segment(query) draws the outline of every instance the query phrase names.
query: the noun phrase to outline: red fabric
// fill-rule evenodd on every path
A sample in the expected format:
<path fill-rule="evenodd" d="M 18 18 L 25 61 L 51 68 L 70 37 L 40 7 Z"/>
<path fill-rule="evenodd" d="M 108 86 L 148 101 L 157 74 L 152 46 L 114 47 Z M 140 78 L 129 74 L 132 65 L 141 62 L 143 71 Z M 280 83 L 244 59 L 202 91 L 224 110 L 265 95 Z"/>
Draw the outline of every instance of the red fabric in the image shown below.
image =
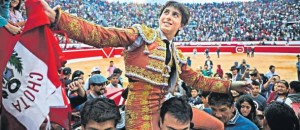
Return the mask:
<path fill-rule="evenodd" d="M 224 130 L 224 124 L 218 119 L 207 113 L 202 110 L 200 110 L 196 108 L 192 108 L 193 114 L 192 122 L 194 123 L 194 128 L 197 129 L 215 130 Z"/>
<path fill-rule="evenodd" d="M 219 75 L 222 79 L 223 77 L 223 70 L 221 69 L 221 65 L 217 65 L 217 70 L 216 71 Z"/>
<path fill-rule="evenodd" d="M 2 28 L 0 30 L 1 41 L 0 44 L 0 58 L 1 56 L 0 65 L 0 79 L 2 79 L 2 74 L 11 55 L 14 47 L 19 40 L 24 46 L 45 63 L 48 65 L 48 72 L 47 76 L 56 87 L 60 87 L 61 83 L 57 74 L 57 70 L 61 65 L 60 63 L 64 62 L 65 60 L 62 55 L 63 54 L 58 45 L 57 40 L 53 37 L 53 33 L 51 31 L 48 26 L 50 22 L 48 18 L 45 14 L 42 6 L 40 0 L 27 0 L 25 4 L 26 4 L 28 19 L 22 34 L 14 36 L 9 33 L 6 29 Z M 2 124 L 5 129 L 12 129 L 25 130 L 25 127 L 20 124 L 16 118 L 9 113 L 3 108 L 2 115 L 2 119 L 3 123 Z M 55 121 L 55 117 L 52 121 L 57 122 L 61 121 L 69 117 L 56 113 L 61 116 Z M 64 126 L 67 129 L 69 129 L 69 125 Z M 31 60 L 27 62 L 32 62 Z M 2 92 L 0 96 L 2 96 Z M 2 104 L 2 97 L 1 101 Z"/>
<path fill-rule="evenodd" d="M 277 95 L 277 92 L 274 91 L 270 93 L 269 97 L 266 102 L 267 106 L 273 101 L 274 101 Z"/>

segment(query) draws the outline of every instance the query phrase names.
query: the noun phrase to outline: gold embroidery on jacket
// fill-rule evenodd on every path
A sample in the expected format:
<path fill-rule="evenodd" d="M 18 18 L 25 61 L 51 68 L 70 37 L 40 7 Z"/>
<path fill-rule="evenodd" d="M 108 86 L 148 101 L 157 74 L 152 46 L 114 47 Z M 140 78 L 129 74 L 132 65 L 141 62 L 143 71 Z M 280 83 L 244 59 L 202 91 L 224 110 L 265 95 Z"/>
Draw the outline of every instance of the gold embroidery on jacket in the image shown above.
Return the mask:
<path fill-rule="evenodd" d="M 111 37 L 104 40 L 103 42 L 103 46 L 104 46 L 116 47 L 121 44 L 117 42 L 116 42 L 118 38 L 118 36 L 111 36 Z"/>
<path fill-rule="evenodd" d="M 64 23 L 62 26 L 63 30 L 67 30 L 67 31 L 72 32 L 68 34 L 73 34 L 75 38 L 76 37 L 80 37 L 81 33 L 80 28 L 81 30 L 79 23 L 80 22 L 76 19 L 74 19 L 68 23 Z"/>
<path fill-rule="evenodd" d="M 225 84 L 219 81 L 216 81 L 214 85 L 212 86 L 211 91 L 215 91 L 216 92 L 217 91 L 222 93 L 226 93 L 226 89 L 224 89 L 225 86 L 223 85 Z M 223 90 L 225 91 L 222 91 Z"/>
<path fill-rule="evenodd" d="M 155 30 L 144 25 L 143 25 L 136 24 L 132 26 L 137 29 L 140 35 L 146 43 L 150 44 L 154 42 L 157 38 L 158 33 Z"/>
<path fill-rule="evenodd" d="M 97 29 L 93 29 L 91 33 L 88 33 L 87 43 L 91 43 L 94 42 L 98 44 L 100 44 L 100 34 Z"/>
<path fill-rule="evenodd" d="M 144 123 L 142 126 L 142 130 L 150 130 L 150 124 L 148 123 Z"/>
<path fill-rule="evenodd" d="M 127 65 L 125 69 L 126 69 L 126 73 L 125 75 L 129 77 L 132 77 L 140 79 L 147 82 L 148 83 L 153 84 L 151 85 L 167 86 L 167 84 L 168 78 L 163 77 L 161 73 L 153 72 L 155 71 L 150 71 L 144 68 L 136 67 L 138 66 Z"/>

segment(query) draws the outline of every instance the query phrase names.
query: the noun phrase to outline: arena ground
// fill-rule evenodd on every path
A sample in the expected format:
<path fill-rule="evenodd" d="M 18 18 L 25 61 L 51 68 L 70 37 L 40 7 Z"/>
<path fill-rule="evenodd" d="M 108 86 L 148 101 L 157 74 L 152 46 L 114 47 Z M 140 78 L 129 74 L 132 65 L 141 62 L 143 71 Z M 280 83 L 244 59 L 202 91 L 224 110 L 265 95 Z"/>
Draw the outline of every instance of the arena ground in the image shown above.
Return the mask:
<path fill-rule="evenodd" d="M 295 55 L 275 54 L 255 54 L 254 58 L 247 57 L 247 55 L 243 53 L 236 53 L 234 54 L 228 53 L 224 54 L 221 54 L 219 59 L 216 54 L 210 54 L 211 58 L 214 64 L 213 72 L 217 71 L 216 70 L 216 65 L 221 64 L 222 68 L 224 72 L 229 72 L 230 68 L 237 60 L 240 64 L 244 58 L 247 62 L 251 67 L 251 68 L 256 67 L 260 73 L 265 73 L 269 71 L 268 69 L 270 65 L 276 66 L 276 72 L 282 77 L 280 78 L 289 81 L 296 80 L 297 78 L 296 65 L 297 59 Z M 125 70 L 124 61 L 122 56 L 118 58 L 108 58 L 92 60 L 73 60 L 67 63 L 66 67 L 67 66 L 72 68 L 72 72 L 78 69 L 84 71 L 85 75 L 85 79 L 87 79 L 90 73 L 92 67 L 99 66 L 102 72 L 101 74 L 107 77 L 108 73 L 106 70 L 109 65 L 109 61 L 114 61 L 115 66 Z M 195 69 L 200 66 L 203 66 L 205 59 L 204 53 L 199 53 L 195 55 L 191 54 L 185 54 L 186 56 L 190 56 L 192 61 L 192 68 Z M 123 71 L 122 78 L 123 76 L 125 86 L 128 84 L 127 79 L 124 75 Z"/>

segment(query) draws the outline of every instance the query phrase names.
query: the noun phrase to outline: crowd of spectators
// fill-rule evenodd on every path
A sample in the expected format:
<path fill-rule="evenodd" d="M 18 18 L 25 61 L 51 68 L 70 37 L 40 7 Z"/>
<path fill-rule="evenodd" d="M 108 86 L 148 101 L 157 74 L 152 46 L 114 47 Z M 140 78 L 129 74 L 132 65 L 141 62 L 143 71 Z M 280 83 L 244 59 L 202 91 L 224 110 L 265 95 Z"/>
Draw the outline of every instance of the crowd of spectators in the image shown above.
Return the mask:
<path fill-rule="evenodd" d="M 297 4 L 293 1 L 269 0 L 263 0 L 265 1 L 257 0 L 259 1 L 239 2 L 217 3 L 207 3 L 203 4 L 199 3 L 189 3 L 185 4 L 189 7 L 191 14 L 190 24 L 175 38 L 175 41 L 194 42 L 227 41 L 260 41 L 264 40 L 269 41 L 283 41 L 300 40 L 300 27 L 299 23 L 300 17 L 299 11 L 300 7 L 299 2 Z M 80 0 L 76 1 L 70 0 L 48 0 L 49 4 L 53 7 L 56 5 L 61 5 L 62 9 L 72 14 L 83 18 L 94 23 L 107 27 L 108 26 L 112 26 L 124 28 L 125 27 L 130 27 L 134 24 L 144 24 L 154 28 L 158 27 L 158 10 L 163 5 L 155 3 L 146 3 L 142 4 L 132 3 L 128 3 L 108 2 L 104 0 Z"/>

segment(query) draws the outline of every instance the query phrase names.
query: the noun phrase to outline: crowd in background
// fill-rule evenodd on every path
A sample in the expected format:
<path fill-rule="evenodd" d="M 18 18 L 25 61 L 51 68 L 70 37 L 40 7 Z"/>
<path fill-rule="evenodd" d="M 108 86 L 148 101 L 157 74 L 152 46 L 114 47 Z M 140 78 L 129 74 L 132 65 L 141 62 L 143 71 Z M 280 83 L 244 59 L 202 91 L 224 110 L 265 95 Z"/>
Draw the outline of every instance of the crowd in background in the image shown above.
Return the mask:
<path fill-rule="evenodd" d="M 245 128 L 253 127 L 259 129 L 263 129 L 263 121 L 264 117 L 281 118 L 282 114 L 278 113 L 274 113 L 266 111 L 274 105 L 285 105 L 290 111 L 286 114 L 296 117 L 295 113 L 291 108 L 294 103 L 300 103 L 300 80 L 288 82 L 280 77 L 280 75 L 275 71 L 276 67 L 270 64 L 269 72 L 261 72 L 253 65 L 248 65 L 245 59 L 241 63 L 235 62 L 228 73 L 224 72 L 221 65 L 214 65 L 209 55 L 208 47 L 205 52 L 207 59 L 204 64 L 203 68 L 199 66 L 197 72 L 204 76 L 233 81 L 246 81 L 251 84 L 252 89 L 244 93 L 240 93 L 236 91 L 231 91 L 229 95 L 222 96 L 194 89 L 193 89 L 181 81 L 175 94 L 170 93 L 166 95 L 166 99 L 176 96 L 186 97 L 187 101 L 192 107 L 203 110 L 215 117 L 224 123 L 226 128 L 238 129 L 238 127 L 233 128 L 232 121 L 240 117 L 246 118 L 247 123 Z M 175 40 L 178 41 L 230 41 L 243 40 L 241 41 L 262 40 L 276 41 L 285 40 L 300 40 L 300 29 L 299 24 L 285 24 L 287 23 L 300 20 L 299 10 L 299 6 L 291 2 L 275 0 L 267 1 L 239 2 L 201 4 L 185 4 L 191 9 L 192 17 L 190 23 Z M 82 1 L 60 0 L 48 1 L 53 5 L 59 4 L 66 11 L 75 15 L 104 26 L 129 27 L 134 24 L 143 23 L 149 26 L 154 27 L 158 27 L 157 10 L 162 5 L 156 4 L 113 3 L 100 0 L 86 0 Z M 78 112 L 88 100 L 99 99 L 105 99 L 106 88 L 110 88 L 127 89 L 123 86 L 122 71 L 114 65 L 112 60 L 106 70 L 110 74 L 104 77 L 101 73 L 101 68 L 96 66 L 91 69 L 91 75 L 88 79 L 84 79 L 84 72 L 76 69 L 73 73 L 71 68 L 66 67 L 61 70 L 61 79 L 64 85 L 74 113 Z M 14 7 L 21 4 L 13 4 L 17 1 L 13 1 L 10 14 L 13 22 L 17 24 L 23 25 L 25 21 Z M 282 129 L 290 129 L 299 128 L 299 120 L 295 118 L 291 124 L 295 124 L 295 127 L 289 126 L 282 127 Z M 218 104 L 227 103 L 226 110 L 217 115 Z M 282 122 L 270 124 L 268 125 L 281 124 L 286 124 L 283 119 Z M 299 64 L 300 58 L 298 57 L 297 69 L 299 75 Z M 126 93 L 122 95 L 124 99 L 128 98 Z M 119 111 L 124 113 L 124 106 Z M 217 66 L 216 72 L 212 70 L 216 68 L 212 66 Z M 121 128 L 123 128 L 125 124 L 121 124 Z M 234 112 L 230 111 L 233 106 Z M 189 65 L 192 63 L 189 58 Z"/>
<path fill-rule="evenodd" d="M 190 24 L 175 38 L 175 41 L 195 42 L 200 41 L 204 42 L 215 41 L 260 41 L 264 40 L 271 41 L 283 41 L 300 40 L 300 24 L 294 23 L 300 20 L 300 15 L 299 13 L 300 5 L 290 1 L 272 0 L 266 0 L 262 1 L 237 2 L 221 3 L 193 4 L 189 3 L 185 5 L 189 7 L 191 14 Z M 143 4 L 129 3 L 110 3 L 104 0 L 49 0 L 48 2 L 53 6 L 58 4 L 62 6 L 62 9 L 72 14 L 83 18 L 89 21 L 105 26 L 112 26 L 124 28 L 125 27 L 130 27 L 134 24 L 145 24 L 148 26 L 156 28 L 158 27 L 158 13 L 157 9 L 160 9 L 162 5 L 158 4 L 153 4 L 147 3 Z"/>

